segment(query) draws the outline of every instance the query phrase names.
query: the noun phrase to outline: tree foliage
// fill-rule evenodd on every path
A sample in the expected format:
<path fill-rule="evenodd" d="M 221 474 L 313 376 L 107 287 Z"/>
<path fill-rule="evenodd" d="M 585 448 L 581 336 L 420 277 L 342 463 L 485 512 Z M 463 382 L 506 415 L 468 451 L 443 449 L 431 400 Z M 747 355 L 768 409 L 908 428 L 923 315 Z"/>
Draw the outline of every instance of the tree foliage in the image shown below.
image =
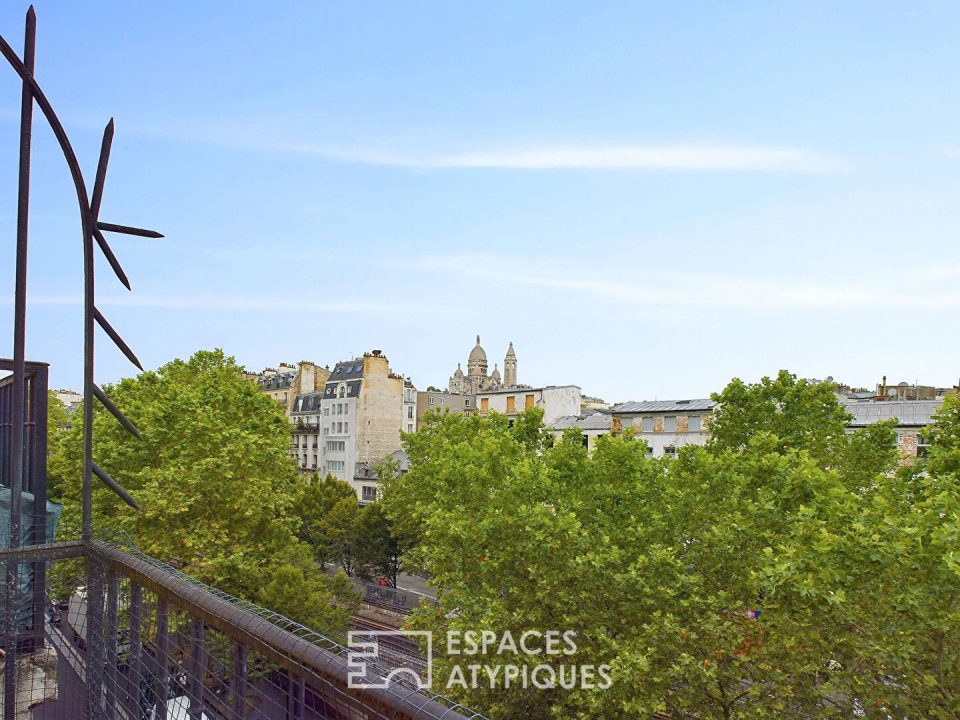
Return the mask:
<path fill-rule="evenodd" d="M 577 653 L 569 662 L 612 666 L 613 685 L 607 689 L 451 688 L 453 694 L 499 718 L 646 718 L 660 710 L 678 718 L 852 717 L 957 717 L 958 621 L 958 480 L 951 448 L 960 447 L 960 421 L 953 401 L 946 405 L 931 436 L 944 449 L 932 449 L 927 473 L 896 473 L 892 427 L 883 424 L 848 435 L 844 410 L 829 388 L 782 374 L 752 386 L 735 380 L 722 392 L 708 447 L 683 447 L 675 459 L 646 459 L 644 446 L 629 435 L 601 438 L 590 457 L 574 433 L 548 447 L 536 430 L 542 417 L 530 410 L 510 426 L 505 416 L 430 415 L 419 433 L 404 436 L 411 470 L 387 478 L 382 507 L 402 531 L 419 539 L 408 560 L 429 571 L 440 598 L 439 608 L 418 608 L 412 624 L 436 631 L 576 630 Z M 453 667 L 468 662 L 559 663 L 543 656 L 468 658 L 441 654 L 434 671 L 443 683 Z"/>
<path fill-rule="evenodd" d="M 377 503 L 359 507 L 354 489 L 347 483 L 329 475 L 324 481 L 316 481 L 304 487 L 300 498 L 301 516 L 299 537 L 311 547 L 316 561 L 322 564 L 334 563 L 348 574 L 364 577 L 385 577 L 396 587 L 403 545 L 397 536 L 390 521 Z"/>
<path fill-rule="evenodd" d="M 288 562 L 295 554 L 310 555 L 295 537 L 298 523 L 296 504 L 298 483 L 295 464 L 289 455 L 289 426 L 281 408 L 243 377 L 234 360 L 219 350 L 197 352 L 187 361 L 177 359 L 157 369 L 103 388 L 108 395 L 141 430 L 143 441 L 131 437 L 108 413 L 97 407 L 94 414 L 94 458 L 101 467 L 131 492 L 143 511 L 133 511 L 94 478 L 93 509 L 97 526 L 125 531 L 144 552 L 181 568 L 190 575 L 226 591 L 257 602 L 280 572 L 303 573 L 312 588 L 329 582 L 314 568 Z M 61 534 L 76 534 L 79 530 L 83 423 L 77 422 L 66 432 L 50 464 L 50 475 L 65 507 Z M 326 629 L 327 613 L 297 612 L 293 618 Z M 290 610 L 300 591 L 281 582 L 272 586 L 290 594 Z M 346 606 L 357 599 L 337 593 Z M 269 600 L 280 602 L 275 591 Z"/>

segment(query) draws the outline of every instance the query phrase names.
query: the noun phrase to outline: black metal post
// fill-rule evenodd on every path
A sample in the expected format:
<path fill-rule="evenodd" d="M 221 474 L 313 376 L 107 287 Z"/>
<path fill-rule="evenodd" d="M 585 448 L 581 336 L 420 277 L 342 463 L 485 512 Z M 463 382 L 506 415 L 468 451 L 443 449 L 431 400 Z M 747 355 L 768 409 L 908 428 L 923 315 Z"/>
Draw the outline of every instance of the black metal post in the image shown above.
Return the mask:
<path fill-rule="evenodd" d="M 290 690 L 292 701 L 292 720 L 304 720 L 305 712 L 305 684 L 303 675 L 298 673 L 290 674 Z"/>
<path fill-rule="evenodd" d="M 203 705 L 203 677 L 206 667 L 206 657 L 204 641 L 204 621 L 199 618 L 193 618 L 191 632 L 191 647 L 189 677 L 189 702 L 188 715 L 191 720 L 201 720 Z"/>
<path fill-rule="evenodd" d="M 131 580 L 130 585 L 129 632 L 128 669 L 128 695 L 130 699 L 130 713 L 135 717 L 139 717 L 144 709 L 143 704 L 143 683 L 144 677 L 142 657 L 143 653 L 141 634 L 142 610 L 142 589 L 139 584 Z"/>
<path fill-rule="evenodd" d="M 107 572 L 106 603 L 106 612 L 104 626 L 103 641 L 105 649 L 105 700 L 106 704 L 105 713 L 106 720 L 114 720 L 117 716 L 117 708 L 119 692 L 117 667 L 118 663 L 118 619 L 119 577 L 115 570 L 109 568 Z"/>
<path fill-rule="evenodd" d="M 46 544 L 47 527 L 47 469 L 48 375 L 47 366 L 35 365 L 30 380 L 31 399 L 30 408 L 33 432 L 31 466 L 29 476 L 32 480 L 30 488 L 34 498 L 33 531 L 29 543 L 36 545 Z M 34 647 L 42 647 L 46 605 L 46 578 L 47 566 L 45 562 L 34 562 L 32 566 L 32 575 L 33 617 L 31 630 Z"/>
<path fill-rule="evenodd" d="M 19 547 L 21 543 L 21 495 L 23 480 L 25 406 L 25 346 L 29 203 L 33 97 L 29 82 L 24 78 L 21 97 L 21 108 L 18 203 L 14 305 L 13 370 L 10 457 L 10 499 L 9 547 Z M 17 653 L 16 613 L 19 602 L 17 587 L 20 563 L 12 559 L 6 565 L 4 637 L 5 660 L 4 687 L 4 718 L 14 718 L 16 699 L 15 673 Z M 30 77 L 34 74 L 36 22 L 32 5 L 26 16 L 23 66 Z"/>
<path fill-rule="evenodd" d="M 104 657 L 103 634 L 104 586 L 104 570 L 101 564 L 88 555 L 86 578 L 86 627 L 85 640 L 88 660 L 87 677 L 87 700 L 91 718 L 99 719 L 103 717 L 103 697 Z"/>
<path fill-rule="evenodd" d="M 157 619 L 156 657 L 157 667 L 157 678 L 156 709 L 155 716 L 156 720 L 167 720 L 167 706 L 170 682 L 169 665 L 169 603 L 167 599 L 161 596 L 157 601 L 156 615 Z"/>
<path fill-rule="evenodd" d="M 246 712 L 247 658 L 247 653 L 246 646 L 239 642 L 234 645 L 234 671 L 232 681 L 233 710 L 234 720 L 245 720 Z"/>

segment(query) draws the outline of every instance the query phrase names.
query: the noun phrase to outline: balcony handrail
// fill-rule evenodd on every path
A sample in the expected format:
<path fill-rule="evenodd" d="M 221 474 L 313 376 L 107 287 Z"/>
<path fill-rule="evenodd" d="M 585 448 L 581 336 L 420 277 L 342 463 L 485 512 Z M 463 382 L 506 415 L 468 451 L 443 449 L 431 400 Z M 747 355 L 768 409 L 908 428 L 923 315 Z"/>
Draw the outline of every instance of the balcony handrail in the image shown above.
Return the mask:
<path fill-rule="evenodd" d="M 356 689 L 348 687 L 348 648 L 281 615 L 208 586 L 132 548 L 123 549 L 102 540 L 93 540 L 85 546 L 88 559 L 102 564 L 154 593 L 237 642 L 245 645 L 296 676 L 303 676 L 305 671 L 335 688 L 360 706 L 392 718 L 434 718 L 446 720 L 483 720 L 483 716 L 439 695 L 416 690 L 404 684 L 395 683 L 386 688 Z M 385 674 L 387 670 L 368 666 Z"/>

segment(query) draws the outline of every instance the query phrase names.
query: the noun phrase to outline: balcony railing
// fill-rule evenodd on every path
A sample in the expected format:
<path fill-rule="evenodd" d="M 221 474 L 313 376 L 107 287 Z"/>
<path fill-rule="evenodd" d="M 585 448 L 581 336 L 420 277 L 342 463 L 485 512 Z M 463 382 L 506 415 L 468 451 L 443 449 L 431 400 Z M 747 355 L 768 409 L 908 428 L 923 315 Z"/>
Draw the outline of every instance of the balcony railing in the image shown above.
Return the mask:
<path fill-rule="evenodd" d="M 304 434 L 319 433 L 319 425 L 316 423 L 311 423 L 301 422 L 297 421 L 291 427 L 291 433 L 302 433 Z"/>
<path fill-rule="evenodd" d="M 438 696 L 417 690 L 410 684 L 394 682 L 381 689 L 354 689 L 349 686 L 348 648 L 277 614 L 204 585 L 130 547 L 95 540 L 88 543 L 69 542 L 0 550 L 2 561 L 47 565 L 50 588 L 42 644 L 21 648 L 14 673 L 14 703 L 0 706 L 2 718 L 107 718 L 111 720 L 227 720 L 373 720 L 462 719 L 482 717 Z M 386 679 L 391 668 L 373 661 L 366 670 L 368 680 Z"/>

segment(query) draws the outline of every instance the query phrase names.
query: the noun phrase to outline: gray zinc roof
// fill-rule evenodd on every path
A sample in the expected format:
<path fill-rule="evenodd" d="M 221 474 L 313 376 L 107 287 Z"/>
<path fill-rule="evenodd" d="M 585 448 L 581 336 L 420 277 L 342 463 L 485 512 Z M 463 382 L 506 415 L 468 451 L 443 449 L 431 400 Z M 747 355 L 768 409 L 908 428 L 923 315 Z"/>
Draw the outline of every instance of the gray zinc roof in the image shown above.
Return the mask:
<path fill-rule="evenodd" d="M 362 378 L 364 362 L 362 357 L 351 360 L 338 362 L 332 372 L 330 377 L 327 382 L 330 383 L 336 383 L 343 380 Z"/>
<path fill-rule="evenodd" d="M 848 425 L 855 427 L 861 427 L 884 420 L 896 419 L 901 426 L 926 426 L 932 422 L 933 415 L 942 405 L 943 400 L 918 400 L 914 401 L 885 401 L 845 402 L 844 407 L 854 418 Z"/>
<path fill-rule="evenodd" d="M 615 414 L 661 413 L 668 412 L 710 411 L 718 404 L 710 399 L 692 399 L 690 400 L 654 401 L 628 402 L 616 405 L 611 411 Z"/>
<path fill-rule="evenodd" d="M 272 390 L 285 389 L 291 387 L 295 374 L 294 372 L 285 372 L 259 378 L 258 382 L 261 390 Z"/>
<path fill-rule="evenodd" d="M 321 393 L 315 392 L 306 394 L 298 395 L 294 403 L 293 413 L 308 412 L 319 412 L 319 404 L 321 397 Z"/>
<path fill-rule="evenodd" d="M 574 416 L 566 416 L 559 418 L 550 425 L 550 430 L 563 430 L 569 428 L 577 428 L 583 430 L 611 430 L 612 418 L 610 414 L 597 412 L 588 415 Z"/>

